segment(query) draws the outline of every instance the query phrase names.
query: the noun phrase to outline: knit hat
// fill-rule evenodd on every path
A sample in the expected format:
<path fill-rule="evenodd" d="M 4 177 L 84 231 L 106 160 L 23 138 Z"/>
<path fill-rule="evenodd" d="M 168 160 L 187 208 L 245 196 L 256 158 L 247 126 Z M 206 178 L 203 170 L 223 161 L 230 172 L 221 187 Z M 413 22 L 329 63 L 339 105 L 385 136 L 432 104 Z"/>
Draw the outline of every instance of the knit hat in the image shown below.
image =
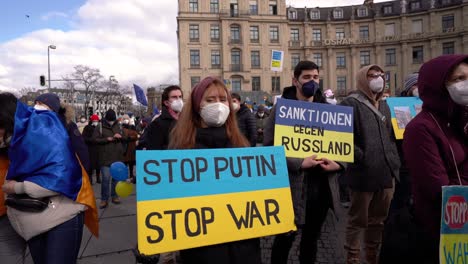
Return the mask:
<path fill-rule="evenodd" d="M 108 121 L 115 121 L 117 119 L 115 111 L 111 109 L 110 109 L 106 112 L 105 117 L 105 119 Z"/>
<path fill-rule="evenodd" d="M 60 108 L 60 101 L 59 97 L 55 94 L 51 93 L 46 93 L 39 95 L 35 100 L 35 102 L 39 102 L 44 104 L 48 106 L 51 110 L 58 113 L 58 112 Z"/>
<path fill-rule="evenodd" d="M 92 116 L 91 114 L 90 120 L 93 121 L 99 121 L 99 116 L 95 114 L 93 114 Z"/>
<path fill-rule="evenodd" d="M 208 87 L 212 84 L 216 82 L 224 86 L 224 83 L 220 80 L 214 77 L 206 77 L 193 88 L 191 95 L 192 105 L 192 109 L 196 112 L 200 111 L 199 110 L 201 101 L 204 93 Z"/>
<path fill-rule="evenodd" d="M 417 85 L 418 81 L 418 73 L 413 73 L 415 74 L 411 74 L 406 77 L 404 83 L 404 89 L 402 92 L 402 94 L 403 96 L 407 96 L 410 89 L 415 85 Z"/>
<path fill-rule="evenodd" d="M 265 106 L 264 105 L 260 105 L 259 107 L 258 105 L 257 112 L 260 112 L 261 110 L 261 112 L 265 111 Z"/>

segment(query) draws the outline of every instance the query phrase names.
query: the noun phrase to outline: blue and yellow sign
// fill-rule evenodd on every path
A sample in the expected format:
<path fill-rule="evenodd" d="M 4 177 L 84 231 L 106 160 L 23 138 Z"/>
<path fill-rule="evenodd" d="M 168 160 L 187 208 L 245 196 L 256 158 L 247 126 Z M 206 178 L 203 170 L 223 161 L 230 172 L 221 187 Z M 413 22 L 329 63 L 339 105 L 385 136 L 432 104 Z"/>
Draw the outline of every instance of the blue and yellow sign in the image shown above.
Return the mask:
<path fill-rule="evenodd" d="M 439 255 L 441 264 L 464 264 L 468 263 L 468 186 L 442 186 L 442 203 L 441 226 L 441 234 Z"/>
<path fill-rule="evenodd" d="M 423 102 L 417 97 L 390 97 L 386 99 L 389 106 L 391 113 L 391 120 L 396 139 L 403 139 L 403 135 L 405 130 L 406 125 L 421 111 Z"/>
<path fill-rule="evenodd" d="M 353 109 L 349 107 L 325 104 L 305 102 L 296 100 L 278 99 L 276 106 L 274 146 L 284 146 L 287 157 L 304 158 L 316 154 L 318 158 L 327 158 L 335 161 L 354 162 L 353 121 Z"/>
<path fill-rule="evenodd" d="M 293 210 L 284 150 L 282 147 L 260 147 L 254 148 L 179 150 L 149 151 L 137 151 L 137 207 L 138 247 L 142 254 L 154 254 L 258 237 L 287 232 L 295 230 Z"/>

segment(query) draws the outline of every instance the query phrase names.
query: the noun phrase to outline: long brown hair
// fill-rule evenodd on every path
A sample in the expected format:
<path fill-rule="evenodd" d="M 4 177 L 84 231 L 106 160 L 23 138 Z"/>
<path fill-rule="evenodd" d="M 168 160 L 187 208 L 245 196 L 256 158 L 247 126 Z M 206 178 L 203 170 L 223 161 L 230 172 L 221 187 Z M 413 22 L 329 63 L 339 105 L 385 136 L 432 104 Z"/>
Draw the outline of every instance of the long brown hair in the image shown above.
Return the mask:
<path fill-rule="evenodd" d="M 211 87 L 217 88 L 219 92 L 226 92 L 227 98 L 230 108 L 230 113 L 225 123 L 226 134 L 233 147 L 246 147 L 250 145 L 239 129 L 235 113 L 232 107 L 232 99 L 226 87 L 223 82 L 216 78 L 211 77 L 207 77 L 194 88 L 191 93 L 190 98 L 184 106 L 175 127 L 171 132 L 170 140 L 168 148 L 171 149 L 190 149 L 194 148 L 195 144 L 196 129 L 202 127 L 202 120 L 199 113 L 200 109 L 199 105 L 203 97 L 201 96 Z"/>

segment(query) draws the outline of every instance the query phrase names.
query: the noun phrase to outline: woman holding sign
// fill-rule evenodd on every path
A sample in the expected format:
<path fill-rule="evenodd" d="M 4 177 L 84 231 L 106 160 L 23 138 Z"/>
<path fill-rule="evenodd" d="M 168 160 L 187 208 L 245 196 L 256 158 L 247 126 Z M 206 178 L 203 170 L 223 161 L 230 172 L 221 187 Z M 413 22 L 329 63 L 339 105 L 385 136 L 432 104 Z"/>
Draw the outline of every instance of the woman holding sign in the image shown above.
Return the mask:
<path fill-rule="evenodd" d="M 420 238 L 420 252 L 416 252 L 420 263 L 439 263 L 439 244 L 441 224 L 442 194 L 442 186 L 455 185 L 468 185 L 468 137 L 464 130 L 467 125 L 467 121 L 464 117 L 468 104 L 468 55 L 445 55 L 431 60 L 422 66 L 419 73 L 418 88 L 420 97 L 423 102 L 422 111 L 406 126 L 403 145 L 404 154 L 411 177 L 414 200 L 415 220 L 418 225 L 422 227 L 424 236 Z M 444 217 L 447 223 L 451 221 Z"/>
<path fill-rule="evenodd" d="M 212 77 L 207 77 L 194 87 L 186 106 L 181 113 L 177 124 L 172 132 L 169 145 L 169 149 L 194 149 L 248 147 L 249 143 L 242 134 L 238 128 L 236 120 L 236 115 L 231 107 L 232 103 L 232 99 L 227 89 L 222 81 Z M 207 264 L 211 263 L 240 264 L 261 263 L 260 248 L 259 239 L 245 240 L 185 250 L 181 251 L 181 255 L 184 264 Z"/>

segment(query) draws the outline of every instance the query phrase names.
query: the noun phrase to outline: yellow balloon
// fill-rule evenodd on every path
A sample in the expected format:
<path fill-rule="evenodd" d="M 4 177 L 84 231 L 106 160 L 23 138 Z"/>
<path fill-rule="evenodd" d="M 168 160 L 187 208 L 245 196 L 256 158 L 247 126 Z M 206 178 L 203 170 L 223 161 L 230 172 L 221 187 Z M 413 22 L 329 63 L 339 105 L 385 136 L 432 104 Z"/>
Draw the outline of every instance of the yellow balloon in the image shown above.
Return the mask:
<path fill-rule="evenodd" d="M 133 184 L 123 181 L 119 181 L 116 185 L 115 190 L 118 196 L 123 198 L 128 197 L 131 193 L 132 195 L 133 189 L 134 189 Z"/>

